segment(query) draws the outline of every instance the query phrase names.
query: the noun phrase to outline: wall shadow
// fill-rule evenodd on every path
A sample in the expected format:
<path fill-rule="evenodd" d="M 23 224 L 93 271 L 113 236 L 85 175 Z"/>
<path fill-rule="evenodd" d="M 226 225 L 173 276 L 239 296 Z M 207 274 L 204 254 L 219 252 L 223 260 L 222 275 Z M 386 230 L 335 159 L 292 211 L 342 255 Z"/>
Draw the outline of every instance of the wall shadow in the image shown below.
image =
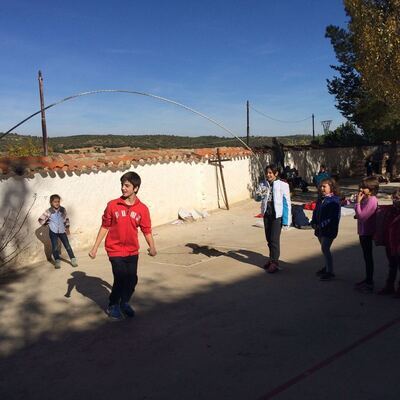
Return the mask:
<path fill-rule="evenodd" d="M 281 274 L 269 275 L 254 270 L 252 274 L 227 282 L 212 280 L 206 286 L 194 287 L 192 293 L 173 301 L 153 301 L 153 307 L 133 320 L 114 324 L 105 319 L 90 327 L 80 326 L 77 320 L 90 311 L 81 307 L 71 306 L 54 315 L 48 329 L 38 337 L 34 335 L 37 322 L 45 316 L 45 300 L 34 293 L 25 300 L 31 304 L 26 314 L 26 302 L 20 303 L 18 327 L 27 345 L 0 359 L 0 391 L 4 399 L 94 399 L 99 400 L 113 398 L 156 399 L 255 399 L 319 361 L 347 346 L 378 327 L 398 316 L 398 301 L 390 298 L 361 294 L 351 288 L 364 272 L 358 244 L 334 250 L 337 279 L 331 282 L 319 282 L 314 273 L 320 266 L 322 256 L 317 252 L 293 264 L 289 263 Z M 397 335 L 394 344 L 386 337 L 387 348 L 378 347 L 381 354 L 388 351 L 396 361 L 395 365 L 389 361 L 379 366 L 379 372 L 371 375 L 370 371 L 376 367 L 370 353 L 374 350 L 365 345 L 362 366 L 351 377 L 351 385 L 347 384 L 346 367 L 353 357 L 342 358 L 340 364 L 330 370 L 330 380 L 322 387 L 326 397 L 313 398 L 337 399 L 343 381 L 350 398 L 358 398 L 356 393 L 369 393 L 371 398 L 378 398 L 382 390 L 382 376 L 392 377 L 400 356 Z M 103 308 L 109 288 L 107 282 L 76 271 L 69 280 L 67 293 L 74 289 Z M 197 250 L 210 257 L 221 253 L 243 262 L 242 256 L 252 260 L 247 264 L 255 265 L 258 253 L 241 250 L 229 255 L 216 249 L 200 246 Z M 153 297 L 163 282 L 155 279 L 147 295 L 138 293 L 135 301 L 139 303 Z M 308 388 L 319 393 L 320 381 L 315 375 L 307 381 Z M 385 399 L 396 399 L 393 394 L 396 383 L 385 386 Z M 385 265 L 383 251 L 376 251 L 376 265 Z M 376 282 L 384 283 L 385 270 L 376 272 Z M 295 398 L 301 400 L 310 398 L 297 391 Z M 205 276 L 208 271 L 199 269 L 199 276 Z M 363 370 L 368 370 L 368 379 L 364 379 Z M 1 331 L 0 338 L 6 338 L 7 332 Z M 165 294 L 175 289 L 164 287 Z M 57 332 L 59 324 L 67 328 Z M 0 290 L 8 291 L 6 282 Z M 209 263 L 220 262 L 218 257 Z"/>
<path fill-rule="evenodd" d="M 43 250 L 45 254 L 47 261 L 52 262 L 52 249 L 51 242 L 49 236 L 49 227 L 46 225 L 42 225 L 44 226 L 41 226 L 35 230 L 35 235 L 38 240 L 43 244 Z"/>
<path fill-rule="evenodd" d="M 254 198 L 256 190 L 259 184 L 264 178 L 264 171 L 267 165 L 270 164 L 273 157 L 271 149 L 267 151 L 258 151 L 253 155 L 250 156 L 249 161 L 250 185 L 247 188 L 252 198 Z"/>
<path fill-rule="evenodd" d="M 23 253 L 29 246 L 30 219 L 29 217 L 30 209 L 36 201 L 36 195 L 32 196 L 26 184 L 26 180 L 23 176 L 26 166 L 22 160 L 20 163 L 12 162 L 11 168 L 15 174 L 12 185 L 6 185 L 5 192 L 1 193 L 0 216 L 0 274 L 12 268 L 14 263 L 19 255 Z"/>

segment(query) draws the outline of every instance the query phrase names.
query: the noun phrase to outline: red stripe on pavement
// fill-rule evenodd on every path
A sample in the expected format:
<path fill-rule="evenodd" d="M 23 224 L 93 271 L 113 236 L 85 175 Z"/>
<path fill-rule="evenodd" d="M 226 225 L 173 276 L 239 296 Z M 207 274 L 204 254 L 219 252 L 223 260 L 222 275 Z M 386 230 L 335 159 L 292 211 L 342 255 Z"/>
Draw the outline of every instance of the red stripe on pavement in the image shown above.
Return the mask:
<path fill-rule="evenodd" d="M 318 371 L 327 366 L 331 364 L 335 361 L 353 350 L 357 347 L 366 342 L 374 338 L 398 323 L 400 323 L 400 318 L 397 318 L 365 336 L 342 350 L 325 359 L 298 375 L 272 390 L 265 395 L 259 398 L 259 400 L 268 400 L 285 391 L 299 382 L 307 378 Z"/>

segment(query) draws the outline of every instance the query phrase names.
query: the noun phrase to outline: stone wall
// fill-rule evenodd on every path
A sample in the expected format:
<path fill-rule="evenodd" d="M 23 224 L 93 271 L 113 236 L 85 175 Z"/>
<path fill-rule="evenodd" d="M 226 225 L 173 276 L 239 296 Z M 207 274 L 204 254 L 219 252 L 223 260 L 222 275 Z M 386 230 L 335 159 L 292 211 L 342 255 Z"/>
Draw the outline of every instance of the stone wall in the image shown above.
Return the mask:
<path fill-rule="evenodd" d="M 323 164 L 331 171 L 338 174 L 342 177 L 362 176 L 365 171 L 364 165 L 367 157 L 373 155 L 381 164 L 380 168 L 385 172 L 382 163 L 382 157 L 390 151 L 389 145 L 381 145 L 379 146 L 372 146 L 325 148 L 318 149 L 306 148 L 295 150 L 290 149 L 285 152 L 285 165 L 289 165 L 298 169 L 300 177 L 301 176 L 311 183 L 313 177 L 319 169 L 320 165 Z"/>

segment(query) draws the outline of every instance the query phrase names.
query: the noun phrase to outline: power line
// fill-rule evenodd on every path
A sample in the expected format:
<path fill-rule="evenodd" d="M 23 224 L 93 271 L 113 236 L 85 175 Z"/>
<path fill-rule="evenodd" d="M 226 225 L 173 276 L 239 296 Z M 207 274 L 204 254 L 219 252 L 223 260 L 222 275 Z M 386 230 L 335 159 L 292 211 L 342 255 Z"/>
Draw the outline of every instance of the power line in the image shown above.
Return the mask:
<path fill-rule="evenodd" d="M 298 123 L 306 121 L 312 118 L 311 116 L 300 120 L 291 121 L 287 120 L 283 120 L 277 119 L 266 114 L 258 110 L 251 106 L 250 107 L 251 109 L 256 112 L 263 116 L 272 120 L 275 121 L 283 123 Z"/>

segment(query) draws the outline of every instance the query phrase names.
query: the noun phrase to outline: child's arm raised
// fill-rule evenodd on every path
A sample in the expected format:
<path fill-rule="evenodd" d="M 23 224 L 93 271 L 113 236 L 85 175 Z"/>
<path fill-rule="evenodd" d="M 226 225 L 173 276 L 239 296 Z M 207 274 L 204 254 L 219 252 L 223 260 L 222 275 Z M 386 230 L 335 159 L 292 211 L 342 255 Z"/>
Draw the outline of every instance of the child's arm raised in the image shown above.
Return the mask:
<path fill-rule="evenodd" d="M 50 216 L 50 214 L 47 209 L 39 218 L 38 220 L 39 224 L 43 226 L 44 225 L 48 223 Z"/>
<path fill-rule="evenodd" d="M 378 206 L 378 202 L 376 197 L 374 196 L 369 197 L 364 207 L 362 209 L 361 206 L 361 202 L 363 198 L 359 194 L 355 208 L 356 215 L 358 219 L 361 219 L 366 220 L 372 216 L 376 211 Z"/>

